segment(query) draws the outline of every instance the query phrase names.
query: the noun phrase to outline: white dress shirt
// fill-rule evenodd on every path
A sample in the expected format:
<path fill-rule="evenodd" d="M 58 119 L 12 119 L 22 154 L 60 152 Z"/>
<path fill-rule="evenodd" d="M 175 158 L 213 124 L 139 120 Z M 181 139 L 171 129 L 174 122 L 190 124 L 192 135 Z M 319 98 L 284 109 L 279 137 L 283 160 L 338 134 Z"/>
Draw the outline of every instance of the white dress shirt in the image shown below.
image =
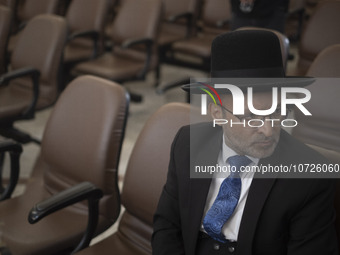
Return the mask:
<path fill-rule="evenodd" d="M 222 233 L 228 240 L 237 241 L 237 238 L 242 217 L 250 186 L 252 182 L 254 173 L 252 172 L 244 172 L 240 174 L 242 186 L 241 187 L 241 192 L 238 204 L 233 213 L 226 223 L 224 225 L 222 229 Z M 207 212 L 210 208 L 214 202 L 218 194 L 220 186 L 224 179 L 229 176 L 229 173 L 215 173 L 211 182 L 211 183 L 206 201 L 202 222 Z M 221 150 L 218 157 L 218 165 L 228 167 L 227 159 L 230 157 L 238 154 L 231 149 L 225 144 L 225 140 L 223 135 L 223 141 Z M 247 157 L 253 161 L 249 166 L 253 166 L 258 165 L 259 159 L 248 156 Z M 203 224 L 201 224 L 201 231 L 206 232 L 204 229 Z"/>

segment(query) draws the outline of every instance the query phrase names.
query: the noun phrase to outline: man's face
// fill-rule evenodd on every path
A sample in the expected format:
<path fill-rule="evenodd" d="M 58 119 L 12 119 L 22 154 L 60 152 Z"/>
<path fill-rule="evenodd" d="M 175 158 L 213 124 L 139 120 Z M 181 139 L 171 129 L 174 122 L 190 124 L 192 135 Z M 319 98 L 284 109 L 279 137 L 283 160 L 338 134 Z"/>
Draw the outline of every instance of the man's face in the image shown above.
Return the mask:
<path fill-rule="evenodd" d="M 249 127 L 246 120 L 246 126 L 240 125 L 222 125 L 226 145 L 232 149 L 238 154 L 251 156 L 257 158 L 265 158 L 270 156 L 273 152 L 279 140 L 281 127 L 279 126 L 272 127 L 272 121 L 264 121 L 264 125 L 261 127 Z M 258 110 L 266 110 L 271 108 L 272 104 L 272 93 L 253 93 L 253 106 Z M 241 116 L 235 116 L 231 113 L 223 109 L 222 107 L 211 104 L 209 109 L 212 116 L 217 119 L 218 118 L 227 119 L 230 124 L 231 119 L 234 122 L 241 122 L 237 117 L 243 117 Z M 233 112 L 232 95 L 225 95 L 222 99 L 222 103 L 225 108 Z M 248 108 L 247 100 L 245 100 L 245 112 L 244 116 L 250 116 L 251 114 Z M 278 104 L 280 104 L 280 100 L 278 100 Z"/>

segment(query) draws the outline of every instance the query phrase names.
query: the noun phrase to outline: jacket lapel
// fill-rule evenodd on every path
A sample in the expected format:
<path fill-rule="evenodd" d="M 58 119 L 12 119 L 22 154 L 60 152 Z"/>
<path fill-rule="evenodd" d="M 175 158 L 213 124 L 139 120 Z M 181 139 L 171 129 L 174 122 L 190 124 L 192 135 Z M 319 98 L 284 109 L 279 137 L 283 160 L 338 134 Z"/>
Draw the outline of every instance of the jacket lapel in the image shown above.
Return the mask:
<path fill-rule="evenodd" d="M 271 175 L 269 179 L 264 177 L 259 173 L 255 174 L 254 178 L 250 187 L 240 226 L 238 237 L 238 255 L 251 255 L 252 253 L 253 241 L 257 225 L 262 209 L 273 186 L 276 180 L 277 174 Z M 280 142 L 277 147 L 272 156 L 268 158 L 260 160 L 259 164 L 266 165 L 274 165 L 279 162 L 280 148 Z"/>
<path fill-rule="evenodd" d="M 188 233 L 190 234 L 188 245 L 188 254 L 194 255 L 201 223 L 207 195 L 208 193 L 211 181 L 211 177 L 210 179 L 204 178 L 206 179 L 192 179 L 190 183 L 190 189 L 189 212 L 189 229 Z"/>
<path fill-rule="evenodd" d="M 252 254 L 252 245 L 255 232 L 258 220 L 262 209 L 269 193 L 276 179 L 263 179 L 255 178 L 252 182 L 249 192 L 246 204 L 244 210 L 238 236 L 238 255 L 248 255 Z"/>
<path fill-rule="evenodd" d="M 194 255 L 201 224 L 202 218 L 207 196 L 209 191 L 210 184 L 212 179 L 210 178 L 191 178 L 189 182 L 190 185 L 189 190 L 189 212 L 188 219 L 189 225 L 188 233 L 191 235 L 188 238 L 188 254 Z M 222 129 L 217 127 L 213 130 L 209 128 L 205 134 L 200 133 L 200 139 L 204 138 L 204 142 L 202 143 L 203 149 L 195 148 L 189 148 L 192 150 L 191 167 L 194 167 L 195 165 L 202 166 L 216 165 L 219 153 L 221 148 L 222 142 Z M 190 139 L 195 139 L 193 135 Z"/>

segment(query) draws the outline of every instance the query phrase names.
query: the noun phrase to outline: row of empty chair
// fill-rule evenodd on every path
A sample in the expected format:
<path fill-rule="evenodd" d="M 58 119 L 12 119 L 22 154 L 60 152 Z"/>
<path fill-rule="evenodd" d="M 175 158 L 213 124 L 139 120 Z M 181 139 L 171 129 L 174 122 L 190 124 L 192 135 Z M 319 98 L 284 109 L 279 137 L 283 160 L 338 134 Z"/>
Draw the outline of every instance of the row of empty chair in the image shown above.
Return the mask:
<path fill-rule="evenodd" d="M 228 31 L 231 14 L 229 1 L 217 0 L 191 0 L 179 1 L 162 0 L 164 8 L 162 18 L 159 22 L 159 32 L 156 39 L 150 38 L 157 42 L 159 58 L 159 62 L 167 62 L 192 66 L 209 70 L 210 43 L 213 37 L 222 32 Z M 116 42 L 110 30 L 108 35 L 104 33 L 108 18 L 110 8 L 112 13 L 115 9 L 115 17 L 120 11 L 121 7 L 125 5 L 124 1 L 83 1 L 71 0 L 68 5 L 65 16 L 68 21 L 71 33 L 75 33 L 76 36 L 70 36 L 71 39 L 78 38 L 74 42 L 72 39 L 71 48 L 65 52 L 65 62 L 69 64 L 93 56 L 93 49 L 91 41 L 88 37 L 92 37 L 92 41 L 98 40 L 98 45 L 97 52 L 102 52 L 104 46 L 103 43 L 104 37 L 113 37 L 113 43 Z M 318 24 L 318 29 L 333 35 L 333 39 L 336 38 L 336 33 L 337 15 L 334 15 L 338 10 L 337 4 L 325 4 L 329 1 L 321 1 L 319 15 L 313 15 L 314 23 Z M 310 30 L 313 35 L 307 35 L 306 43 L 302 43 L 300 48 L 302 52 L 311 45 L 318 43 L 323 46 L 323 41 L 327 41 L 326 38 L 318 38 L 314 36 L 320 31 L 314 31 L 316 26 L 312 25 Z M 39 8 L 36 7 L 36 13 L 40 13 L 44 9 L 46 13 L 54 11 L 57 12 L 55 0 L 48 0 Z M 33 8 L 39 0 L 25 0 L 23 6 L 31 6 L 31 8 L 18 8 L 18 17 L 20 12 L 28 13 L 27 16 L 34 16 Z M 196 57 L 202 60 L 194 63 L 180 61 L 172 56 L 177 53 L 186 54 Z M 291 2 L 291 11 L 295 12 L 304 8 L 305 1 L 296 1 Z M 140 31 L 144 28 L 135 22 L 135 28 Z M 136 10 L 130 10 L 134 15 L 138 15 L 137 7 Z M 299 68 L 298 72 L 306 72 L 305 68 Z M 302 54 L 301 58 L 305 58 L 306 54 Z M 81 33 L 83 39 L 78 39 Z M 84 39 L 85 33 L 88 38 Z M 130 33 L 130 36 L 137 36 Z M 89 31 L 96 32 L 91 34 Z M 334 43 L 330 41 L 327 43 Z M 313 54 L 315 58 L 315 52 Z"/>
<path fill-rule="evenodd" d="M 108 7 L 114 5 L 112 1 L 73 0 L 69 4 L 66 14 L 66 19 L 59 16 L 51 15 L 39 16 L 30 20 L 27 25 L 23 28 L 10 56 L 5 53 L 5 39 L 0 43 L 0 71 L 9 67 L 12 73 L 4 74 L 1 78 L 0 99 L 0 133 L 5 136 L 13 138 L 21 142 L 38 141 L 14 129 L 13 124 L 16 120 L 33 118 L 35 111 L 53 105 L 60 92 L 62 70 L 74 77 L 85 74 L 91 74 L 121 83 L 136 79 L 144 79 L 148 71 L 159 68 L 159 64 L 163 60 L 157 56 L 165 56 L 170 47 L 173 56 L 177 52 L 203 58 L 204 67 L 208 72 L 211 40 L 219 33 L 226 31 L 221 28 L 228 23 L 230 17 L 223 18 L 224 10 L 229 8 L 228 1 L 206 0 L 203 8 L 201 30 L 194 36 L 188 36 L 193 34 L 185 25 L 187 38 L 171 43 L 169 39 L 161 41 L 172 33 L 158 33 L 162 10 L 162 2 L 158 0 L 127 0 L 121 1 L 113 24 L 111 28 L 111 37 L 113 44 L 110 51 L 99 54 L 100 35 L 104 28 Z M 300 57 L 295 75 L 304 75 L 311 62 L 320 51 L 328 46 L 339 42 L 340 36 L 336 27 L 340 5 L 340 1 L 325 0 L 320 3 L 303 33 L 300 46 Z M 180 26 L 188 17 L 192 18 L 194 11 L 198 8 L 197 1 L 191 0 L 187 4 L 173 5 L 168 2 L 163 3 L 174 12 L 166 13 L 166 24 Z M 2 40 L 9 34 L 8 24 L 10 24 L 8 9 L 1 7 L 2 17 L 0 31 L 3 35 Z M 281 40 L 284 59 L 288 58 L 288 47 L 287 38 L 278 33 Z M 190 11 L 178 15 L 171 15 L 183 8 Z M 92 18 L 84 22 L 80 10 Z M 132 100 L 141 101 L 141 96 L 131 93 Z M 60 22 L 60 27 L 53 30 L 51 24 Z M 178 24 L 172 24 L 173 20 L 178 20 Z M 214 25 L 208 28 L 208 24 Z M 164 45 L 158 43 L 163 41 Z"/>
<path fill-rule="evenodd" d="M 46 14 L 37 16 L 30 20 L 21 33 L 10 56 L 10 72 L 1 76 L 0 101 L 0 133 L 4 136 L 13 138 L 23 143 L 36 140 L 27 135 L 20 132 L 14 128 L 13 124 L 16 120 L 33 118 L 35 111 L 51 106 L 58 97 L 58 85 L 60 81 L 60 69 L 64 51 L 69 50 L 69 46 L 64 50 L 64 46 L 67 36 L 67 23 L 64 17 Z M 111 53 L 106 53 L 99 58 L 76 66 L 75 71 L 79 75 L 91 73 L 101 77 L 121 82 L 135 78 L 143 78 L 151 65 L 156 62 L 151 56 L 153 45 L 153 39 L 156 33 L 158 21 L 161 13 L 161 6 L 160 2 L 152 0 L 139 1 L 133 0 L 125 0 L 114 24 L 112 36 L 116 39 L 116 44 Z M 129 49 L 135 46 L 147 48 L 148 56 L 137 50 Z M 142 10 L 135 18 L 135 22 L 130 22 L 132 12 L 136 12 L 138 10 Z M 74 0 L 71 4 L 70 8 L 74 8 L 72 3 L 81 4 L 83 1 Z M 138 30 L 134 29 L 137 23 L 144 29 Z M 105 4 L 98 12 L 105 10 Z M 1 60 L 6 60 L 4 53 Z M 95 1 L 86 1 L 93 4 Z M 90 7 L 89 12 L 94 9 Z"/>
<path fill-rule="evenodd" d="M 136 67 L 124 71 L 125 77 L 117 77 L 111 73 L 96 73 L 96 75 L 104 75 L 114 77 L 117 81 L 144 78 L 145 72 L 157 68 L 158 79 L 160 75 L 160 63 L 166 62 L 186 65 L 192 67 L 197 67 L 209 71 L 210 44 L 212 39 L 219 33 L 228 31 L 231 17 L 229 2 L 221 0 L 207 0 L 203 2 L 198 0 L 174 1 L 163 0 L 164 10 L 162 19 L 154 20 L 154 26 L 159 28 L 159 35 L 148 35 L 157 49 L 150 50 L 148 46 L 139 46 L 139 50 L 134 50 L 133 54 L 128 54 L 130 59 L 139 62 L 144 58 L 144 69 L 139 69 L 137 73 L 133 71 Z M 118 1 L 107 0 L 99 1 L 86 1 L 74 0 L 69 2 L 65 16 L 69 25 L 69 33 L 68 42 L 64 55 L 65 73 L 69 73 L 70 69 L 75 62 L 86 60 L 104 51 L 104 27 L 107 23 L 108 13 Z M 313 15 L 313 22 L 318 24 L 317 32 L 314 24 L 303 38 L 300 49 L 302 53 L 297 72 L 301 74 L 305 71 L 307 65 L 303 59 L 315 57 L 321 48 L 337 41 L 336 25 L 337 21 L 338 1 L 330 1 L 336 3 L 330 4 L 325 1 L 320 3 L 318 15 Z M 128 0 L 121 1 L 116 9 L 117 14 L 115 18 L 114 30 L 110 32 L 111 42 L 115 46 L 119 45 L 124 38 L 119 38 L 117 43 L 117 28 L 131 29 L 126 25 L 133 22 L 134 28 L 140 32 L 132 31 L 124 35 L 131 39 L 141 38 L 141 32 L 146 27 L 136 22 L 140 18 L 122 24 L 119 13 L 126 10 Z M 38 5 L 36 0 L 27 0 L 20 5 L 25 7 L 18 8 L 18 17 L 20 12 L 27 13 L 27 17 L 31 17 L 36 13 L 41 13 L 44 9 L 46 13 L 57 12 L 57 0 L 44 1 L 44 5 Z M 199 59 L 193 62 L 181 61 L 173 57 L 179 54 L 186 54 Z M 129 9 L 130 14 L 135 17 L 139 15 L 138 5 L 134 8 Z M 141 51 L 141 47 L 152 53 L 156 57 L 146 57 Z M 318 37 L 320 30 L 329 34 L 328 38 Z M 9 45 L 9 51 L 12 51 L 15 39 L 11 39 Z M 298 1 L 297 7 L 292 6 L 293 9 L 300 9 L 302 1 Z M 111 63 L 105 63 L 105 68 L 113 68 Z M 27 22 L 27 18 L 20 19 Z M 86 68 L 83 72 L 90 72 Z M 312 45 L 319 44 L 317 48 Z M 122 65 L 126 66 L 124 61 Z"/>

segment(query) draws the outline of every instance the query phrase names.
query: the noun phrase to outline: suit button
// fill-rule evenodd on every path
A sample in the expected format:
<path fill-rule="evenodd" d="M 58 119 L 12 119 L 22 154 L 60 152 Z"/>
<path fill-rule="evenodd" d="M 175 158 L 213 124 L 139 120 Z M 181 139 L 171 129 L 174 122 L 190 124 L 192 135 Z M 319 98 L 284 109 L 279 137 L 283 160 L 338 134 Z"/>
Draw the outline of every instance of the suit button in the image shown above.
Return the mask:
<path fill-rule="evenodd" d="M 228 250 L 231 254 L 232 253 L 235 251 L 235 247 L 234 246 L 230 246 L 229 248 L 228 246 Z"/>
<path fill-rule="evenodd" d="M 213 249 L 215 250 L 219 250 L 220 249 L 220 245 L 216 243 L 213 245 Z"/>

